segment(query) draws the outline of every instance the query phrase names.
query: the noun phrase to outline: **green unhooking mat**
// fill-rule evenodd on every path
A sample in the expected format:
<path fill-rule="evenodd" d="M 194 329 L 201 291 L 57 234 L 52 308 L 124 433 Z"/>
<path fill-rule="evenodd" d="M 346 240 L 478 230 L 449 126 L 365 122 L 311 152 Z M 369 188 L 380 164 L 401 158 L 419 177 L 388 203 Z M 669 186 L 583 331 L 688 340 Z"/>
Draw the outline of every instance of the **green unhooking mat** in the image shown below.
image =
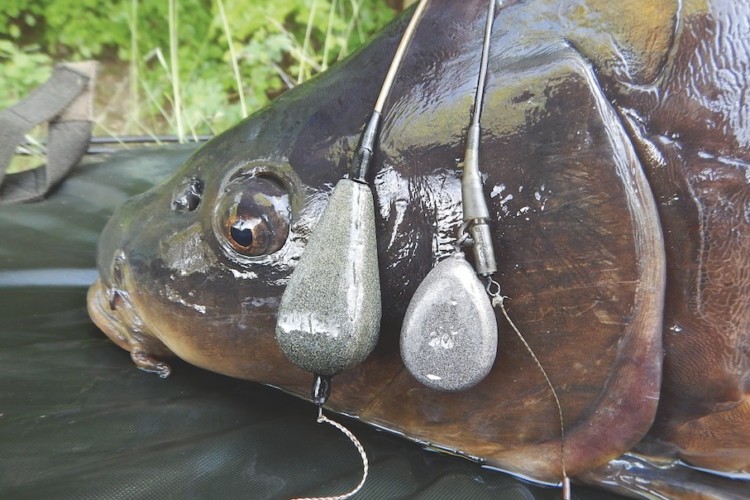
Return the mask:
<path fill-rule="evenodd" d="M 362 469 L 356 450 L 344 436 L 329 426 L 315 423 L 315 406 L 271 388 L 214 374 L 174 360 L 172 376 L 165 380 L 137 370 L 126 353 L 109 341 L 89 320 L 85 305 L 86 289 L 95 279 L 95 248 L 99 233 L 113 210 L 127 198 L 151 187 L 184 162 L 194 148 L 159 148 L 86 159 L 47 201 L 0 208 L 0 499 L 71 498 L 136 499 L 284 498 L 345 493 L 359 481 Z M 343 417 L 334 417 L 349 427 L 362 441 L 371 461 L 370 475 L 358 499 L 413 498 L 501 498 L 506 499 L 559 498 L 560 490 L 534 487 L 466 460 L 427 451 L 413 443 Z M 598 493 L 574 485 L 574 498 L 595 498 Z"/>

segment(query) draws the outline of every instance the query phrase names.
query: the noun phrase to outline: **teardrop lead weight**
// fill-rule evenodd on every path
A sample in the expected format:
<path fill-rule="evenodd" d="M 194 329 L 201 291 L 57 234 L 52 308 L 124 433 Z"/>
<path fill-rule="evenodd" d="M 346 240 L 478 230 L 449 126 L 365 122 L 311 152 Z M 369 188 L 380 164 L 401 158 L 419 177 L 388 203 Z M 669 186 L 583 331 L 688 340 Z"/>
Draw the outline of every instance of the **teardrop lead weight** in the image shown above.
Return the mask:
<path fill-rule="evenodd" d="M 381 316 L 380 288 L 375 230 L 373 197 L 370 188 L 365 184 L 342 178 L 333 191 L 328 204 L 313 232 L 281 299 L 276 328 L 276 337 L 282 350 L 289 360 L 300 368 L 318 375 L 331 376 L 363 362 L 374 348 L 377 342 Z"/>
<path fill-rule="evenodd" d="M 428 274 L 416 291 L 408 307 L 402 328 L 400 343 L 402 358 L 406 367 L 416 379 L 428 387 L 443 391 L 460 391 L 474 386 L 488 374 L 494 364 L 497 348 L 497 323 L 489 297 L 470 264 L 466 261 L 462 252 L 457 252 L 436 265 Z"/>

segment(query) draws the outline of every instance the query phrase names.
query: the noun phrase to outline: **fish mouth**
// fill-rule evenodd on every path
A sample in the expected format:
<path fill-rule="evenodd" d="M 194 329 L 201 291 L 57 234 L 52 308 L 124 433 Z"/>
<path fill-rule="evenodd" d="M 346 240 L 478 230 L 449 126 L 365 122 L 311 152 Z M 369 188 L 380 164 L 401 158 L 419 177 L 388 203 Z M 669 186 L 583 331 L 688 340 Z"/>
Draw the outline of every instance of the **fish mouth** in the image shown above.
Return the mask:
<path fill-rule="evenodd" d="M 97 327 L 111 340 L 120 347 L 129 352 L 132 360 L 139 369 L 151 373 L 156 373 L 162 378 L 168 377 L 171 372 L 171 367 L 160 359 L 174 357 L 173 353 L 150 331 L 145 331 L 143 322 L 131 302 L 127 292 L 105 285 L 101 277 L 88 289 L 87 300 L 87 309 L 90 317 Z"/>
<path fill-rule="evenodd" d="M 89 288 L 87 295 L 87 308 L 89 316 L 98 328 L 120 347 L 129 351 L 131 346 L 130 337 L 140 329 L 143 323 L 129 303 L 122 300 L 118 292 L 111 287 L 106 286 L 100 277 Z"/>
<path fill-rule="evenodd" d="M 142 343 L 144 335 L 149 335 L 144 330 L 144 322 L 139 315 L 126 285 L 131 277 L 127 258 L 123 250 L 119 249 L 114 252 L 108 269 L 100 269 L 99 277 L 89 289 L 87 296 L 87 306 L 89 315 L 93 321 L 111 340 L 124 349 L 133 353 L 137 343 Z"/>

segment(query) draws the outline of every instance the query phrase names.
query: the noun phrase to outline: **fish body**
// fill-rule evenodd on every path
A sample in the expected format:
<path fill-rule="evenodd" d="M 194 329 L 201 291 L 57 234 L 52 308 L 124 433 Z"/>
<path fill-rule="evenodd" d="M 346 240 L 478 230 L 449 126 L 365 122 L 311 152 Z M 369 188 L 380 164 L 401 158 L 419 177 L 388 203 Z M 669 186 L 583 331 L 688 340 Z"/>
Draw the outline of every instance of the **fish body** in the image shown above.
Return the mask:
<path fill-rule="evenodd" d="M 541 0 L 505 3 L 497 10 L 490 54 L 479 157 L 498 266 L 496 277 L 510 314 L 545 369 L 558 394 L 565 422 L 564 461 L 569 475 L 632 494 L 674 493 L 689 480 L 643 456 L 661 457 L 739 477 L 750 474 L 750 128 L 750 7 L 746 1 L 626 2 Z M 310 375 L 290 364 L 276 343 L 274 332 L 280 298 L 336 183 L 344 176 L 406 21 L 402 16 L 359 52 L 210 141 L 166 182 L 124 204 L 105 228 L 98 247 L 100 278 L 89 291 L 91 318 L 144 369 L 167 376 L 171 354 L 218 373 L 277 386 L 309 398 Z M 498 311 L 498 354 L 489 376 L 471 390 L 447 394 L 422 386 L 404 369 L 399 352 L 399 332 L 409 301 L 430 269 L 453 252 L 456 232 L 462 221 L 460 165 L 476 82 L 486 3 L 433 0 L 420 23 L 385 106 L 371 177 L 383 308 L 379 341 L 366 362 L 335 377 L 330 409 L 538 481 L 556 483 L 562 478 L 561 431 L 557 408 L 543 375 Z M 699 477 L 692 490 L 727 494 L 748 484 Z M 645 484 L 621 479 L 639 468 L 651 474 Z"/>

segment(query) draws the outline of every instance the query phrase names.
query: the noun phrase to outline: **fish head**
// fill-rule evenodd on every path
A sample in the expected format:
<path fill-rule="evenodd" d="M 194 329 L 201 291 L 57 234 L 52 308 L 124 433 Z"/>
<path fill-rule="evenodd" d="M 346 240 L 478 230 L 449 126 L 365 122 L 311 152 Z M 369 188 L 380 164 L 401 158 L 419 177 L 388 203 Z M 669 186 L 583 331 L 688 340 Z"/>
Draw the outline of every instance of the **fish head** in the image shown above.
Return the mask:
<path fill-rule="evenodd" d="M 92 318 L 118 344 L 131 352 L 136 363 L 145 370 L 168 374 L 159 358 L 172 353 L 192 364 L 225 374 L 285 385 L 300 372 L 287 362 L 276 345 L 274 331 L 277 307 L 286 283 L 336 182 L 341 178 L 357 142 L 357 133 L 367 115 L 375 85 L 363 74 L 351 79 L 342 76 L 350 71 L 345 66 L 316 85 L 291 92 L 203 146 L 166 181 L 120 206 L 101 234 L 97 257 L 100 278 L 90 289 L 89 307 Z"/>

